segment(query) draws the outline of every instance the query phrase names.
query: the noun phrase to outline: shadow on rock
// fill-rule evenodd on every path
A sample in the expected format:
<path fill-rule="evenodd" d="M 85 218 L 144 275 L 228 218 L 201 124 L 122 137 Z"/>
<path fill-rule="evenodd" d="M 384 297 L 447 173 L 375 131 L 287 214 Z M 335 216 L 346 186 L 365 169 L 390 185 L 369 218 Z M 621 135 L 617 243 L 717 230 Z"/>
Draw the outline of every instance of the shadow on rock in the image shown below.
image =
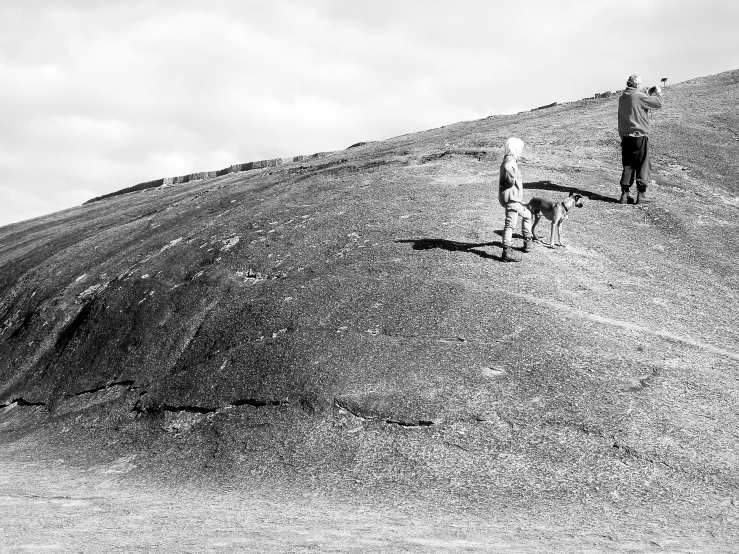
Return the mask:
<path fill-rule="evenodd" d="M 411 243 L 414 250 L 420 250 L 441 249 L 451 251 L 469 252 L 483 258 L 488 259 L 501 260 L 501 257 L 489 253 L 479 249 L 480 247 L 491 246 L 502 248 L 502 243 L 498 241 L 493 242 L 473 243 L 467 243 L 444 239 L 434 238 L 423 238 L 419 239 L 399 239 L 394 242 L 399 243 Z"/>
<path fill-rule="evenodd" d="M 606 196 L 593 192 L 578 188 L 559 185 L 548 180 L 539 181 L 524 183 L 524 189 L 531 189 L 561 192 L 568 195 L 572 191 L 589 199 L 599 201 L 610 203 L 617 203 L 619 202 L 618 198 Z"/>

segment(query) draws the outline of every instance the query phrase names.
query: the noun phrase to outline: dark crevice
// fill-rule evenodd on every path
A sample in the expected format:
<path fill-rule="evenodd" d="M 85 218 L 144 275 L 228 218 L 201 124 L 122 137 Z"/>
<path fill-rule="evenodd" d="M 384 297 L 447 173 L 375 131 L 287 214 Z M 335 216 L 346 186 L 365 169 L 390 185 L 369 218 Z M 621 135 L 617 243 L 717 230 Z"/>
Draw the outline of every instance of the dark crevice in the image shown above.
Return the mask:
<path fill-rule="evenodd" d="M 286 400 L 263 400 L 250 398 L 248 399 L 238 399 L 228 404 L 223 405 L 210 408 L 198 406 L 176 406 L 164 404 L 158 406 L 146 407 L 142 406 L 140 400 L 131 410 L 131 412 L 140 413 L 150 413 L 152 414 L 164 412 L 182 412 L 202 414 L 214 413 L 220 410 L 231 407 L 249 406 L 258 407 L 274 407 L 288 405 L 291 403 Z"/>
<path fill-rule="evenodd" d="M 160 411 L 169 412 L 182 412 L 204 414 L 208 413 L 212 413 L 218 410 L 218 407 L 214 408 L 208 408 L 193 406 L 179 406 L 163 405 L 160 407 Z"/>
<path fill-rule="evenodd" d="M 424 427 L 433 426 L 435 423 L 429 420 L 412 420 L 400 419 L 384 418 L 378 415 L 361 413 L 363 412 L 346 404 L 335 398 L 334 401 L 335 406 L 349 413 L 353 416 L 363 420 L 377 420 L 387 424 L 396 425 L 407 428 Z"/>
<path fill-rule="evenodd" d="M 444 151 L 422 156 L 419 161 L 420 164 L 424 164 L 441 159 L 446 156 L 453 155 L 463 155 L 475 157 L 478 161 L 492 154 L 494 155 L 498 153 L 498 151 L 491 149 L 477 148 L 467 149 L 462 148 L 458 149 L 449 149 Z"/>
<path fill-rule="evenodd" d="M 46 406 L 46 402 L 31 402 L 26 400 L 22 398 L 19 398 L 14 400 L 15 403 L 20 406 Z"/>
<path fill-rule="evenodd" d="M 459 449 L 466 452 L 470 452 L 472 451 L 457 443 L 446 441 L 442 441 L 445 442 L 443 443 L 448 445 Z"/>
<path fill-rule="evenodd" d="M 661 464 L 670 469 L 676 471 L 683 473 L 687 473 L 684 469 L 672 465 L 660 459 L 655 459 L 647 455 L 642 453 L 636 449 L 627 445 L 619 443 L 617 440 L 614 440 L 612 447 L 634 459 L 644 461 L 653 464 Z"/>
<path fill-rule="evenodd" d="M 404 420 L 400 420 L 386 419 L 384 423 L 398 425 L 404 427 L 424 427 L 433 426 L 435 422 L 428 420 L 414 420 L 410 421 Z"/>
<path fill-rule="evenodd" d="M 363 414 L 356 410 L 352 408 L 348 405 L 342 402 L 338 399 L 334 397 L 334 403 L 337 408 L 344 410 L 349 413 L 353 416 L 362 419 L 378 419 L 374 416 Z"/>
<path fill-rule="evenodd" d="M 229 406 L 233 406 L 237 407 L 246 405 L 256 407 L 276 406 L 287 405 L 290 403 L 285 400 L 270 400 L 246 399 L 240 399 L 232 402 Z"/>
<path fill-rule="evenodd" d="M 635 448 L 622 443 L 617 439 L 615 433 L 607 433 L 601 429 L 594 428 L 586 424 L 582 423 L 577 424 L 573 423 L 561 423 L 560 425 L 573 428 L 583 434 L 598 437 L 609 441 L 613 449 L 628 456 L 628 457 L 653 464 L 660 464 L 672 470 L 683 473 L 687 473 L 684 469 L 675 466 L 661 459 L 656 459 L 645 454 Z"/>
<path fill-rule="evenodd" d="M 69 394 L 65 394 L 65 397 L 72 397 L 99 392 L 105 390 L 118 386 L 125 386 L 129 388 L 129 390 L 133 390 L 137 387 L 132 387 L 135 381 L 129 380 L 114 382 L 94 388 L 76 392 Z"/>
<path fill-rule="evenodd" d="M 612 446 L 616 449 L 625 453 L 632 457 L 640 459 L 645 459 L 653 463 L 653 460 L 643 456 L 635 449 L 627 445 L 620 444 L 619 442 L 614 442 Z"/>
<path fill-rule="evenodd" d="M 154 415 L 155 414 L 161 414 L 165 412 L 182 412 L 202 414 L 212 413 L 220 408 L 207 408 L 195 406 L 174 406 L 166 404 L 155 406 L 142 405 L 140 399 L 130 410 L 131 413 L 146 414 Z"/>
<path fill-rule="evenodd" d="M 186 340 L 179 353 L 177 359 L 176 367 L 180 365 L 181 360 L 190 347 L 200 334 L 204 326 L 207 319 L 210 314 L 220 301 L 220 299 L 216 299 L 206 307 L 205 311 L 197 324 L 196 328 Z M 175 369 L 175 371 L 182 371 L 179 369 Z"/>
<path fill-rule="evenodd" d="M 13 331 L 8 338 L 11 339 L 18 337 L 24 330 L 27 326 L 34 314 L 34 312 L 32 311 L 25 315 L 22 321 Z"/>
<path fill-rule="evenodd" d="M 76 333 L 77 329 L 81 327 L 87 318 L 91 310 L 94 300 L 83 305 L 74 317 L 59 334 L 55 347 L 58 352 L 63 351 L 67 345 L 72 339 Z"/>
<path fill-rule="evenodd" d="M 19 406 L 46 406 L 46 403 L 42 402 L 32 402 L 28 401 L 23 398 L 17 398 L 12 400 L 7 404 L 0 404 L 0 408 L 5 408 L 11 406 L 12 404 L 16 404 Z"/>

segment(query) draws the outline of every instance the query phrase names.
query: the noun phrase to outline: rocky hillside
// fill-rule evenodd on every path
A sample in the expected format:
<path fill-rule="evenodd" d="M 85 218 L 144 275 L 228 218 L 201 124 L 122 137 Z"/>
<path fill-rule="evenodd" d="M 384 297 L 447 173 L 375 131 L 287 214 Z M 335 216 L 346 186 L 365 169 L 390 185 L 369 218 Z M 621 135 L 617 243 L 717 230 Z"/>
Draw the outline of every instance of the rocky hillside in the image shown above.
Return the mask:
<path fill-rule="evenodd" d="M 739 410 L 739 234 L 739 70 L 668 86 L 665 108 L 655 114 L 653 205 L 618 205 L 620 160 L 615 97 L 588 100 L 510 116 L 495 116 L 362 145 L 324 157 L 122 195 L 0 229 L 0 442 L 19 444 L 53 443 L 77 450 L 80 456 L 130 456 L 142 471 L 163 466 L 184 476 L 216 474 L 386 491 L 411 490 L 420 496 L 489 507 L 489 503 L 589 501 L 601 506 L 680 511 L 698 525 L 736 524 Z M 540 243 L 518 264 L 500 263 L 503 214 L 496 197 L 500 147 L 508 136 L 519 136 L 528 144 L 522 168 L 527 195 L 563 199 L 573 188 L 585 196 L 585 208 L 571 212 L 565 227 L 566 248 L 548 248 Z M 546 221 L 539 234 L 550 236 Z"/>

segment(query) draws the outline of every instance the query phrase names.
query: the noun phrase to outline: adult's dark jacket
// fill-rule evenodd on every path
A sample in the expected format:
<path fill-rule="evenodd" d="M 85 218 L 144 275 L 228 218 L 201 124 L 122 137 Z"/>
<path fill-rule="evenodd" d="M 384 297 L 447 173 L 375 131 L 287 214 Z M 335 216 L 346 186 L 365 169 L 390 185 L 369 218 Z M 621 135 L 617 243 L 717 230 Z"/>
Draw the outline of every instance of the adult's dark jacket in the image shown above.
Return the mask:
<path fill-rule="evenodd" d="M 623 92 L 619 98 L 618 117 L 618 131 L 620 136 L 650 136 L 652 122 L 649 116 L 649 110 L 661 109 L 663 102 L 663 98 L 661 93 L 652 96 L 633 87 L 628 87 Z"/>

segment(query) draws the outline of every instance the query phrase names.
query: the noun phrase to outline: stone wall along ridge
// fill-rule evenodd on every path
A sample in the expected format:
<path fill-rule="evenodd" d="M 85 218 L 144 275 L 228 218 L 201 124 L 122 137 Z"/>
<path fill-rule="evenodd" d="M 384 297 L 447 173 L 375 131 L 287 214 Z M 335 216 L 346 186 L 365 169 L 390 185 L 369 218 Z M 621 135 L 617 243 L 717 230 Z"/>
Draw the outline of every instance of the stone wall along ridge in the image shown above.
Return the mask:
<path fill-rule="evenodd" d="M 309 155 L 301 155 L 293 157 L 271 159 L 235 164 L 219 170 L 192 173 L 190 174 L 172 177 L 167 177 L 145 182 L 94 198 L 83 203 L 86 204 L 132 192 L 135 192 L 148 189 L 187 183 L 192 181 L 210 179 L 232 173 L 282 166 L 291 163 L 321 158 L 334 154 L 335 152 L 332 151 L 328 152 L 321 152 Z"/>

